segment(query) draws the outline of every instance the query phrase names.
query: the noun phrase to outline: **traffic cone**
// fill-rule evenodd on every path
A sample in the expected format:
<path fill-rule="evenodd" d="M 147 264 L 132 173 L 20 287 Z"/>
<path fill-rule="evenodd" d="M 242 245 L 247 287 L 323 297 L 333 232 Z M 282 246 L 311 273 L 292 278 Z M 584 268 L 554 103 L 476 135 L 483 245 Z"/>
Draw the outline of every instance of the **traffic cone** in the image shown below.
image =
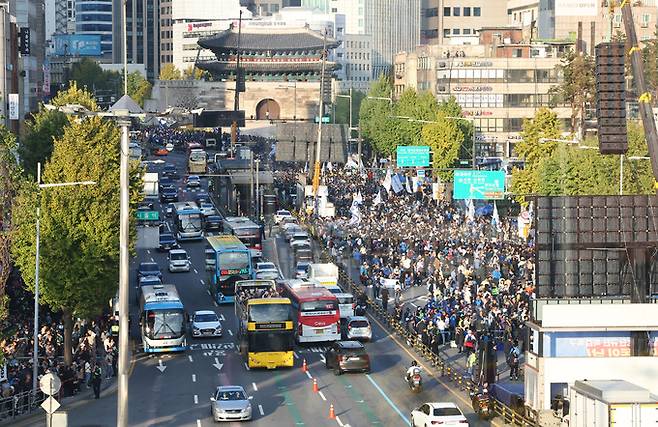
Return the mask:
<path fill-rule="evenodd" d="M 303 359 L 302 370 L 303 372 L 307 372 L 307 363 L 305 359 Z"/>
<path fill-rule="evenodd" d="M 318 391 L 319 393 L 319 388 L 317 383 L 317 379 L 313 379 L 313 392 L 317 393 Z"/>
<path fill-rule="evenodd" d="M 334 405 L 332 404 L 331 403 L 329 412 L 329 416 L 328 418 L 333 420 L 336 419 L 335 411 L 334 409 Z"/>

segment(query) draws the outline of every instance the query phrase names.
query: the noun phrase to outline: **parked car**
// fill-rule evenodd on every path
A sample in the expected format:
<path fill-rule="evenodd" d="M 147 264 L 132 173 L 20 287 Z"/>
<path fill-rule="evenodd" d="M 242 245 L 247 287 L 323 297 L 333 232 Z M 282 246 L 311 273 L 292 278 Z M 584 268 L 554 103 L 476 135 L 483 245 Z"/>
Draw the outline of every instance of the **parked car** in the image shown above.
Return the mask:
<path fill-rule="evenodd" d="M 217 215 L 209 215 L 204 218 L 204 224 L 206 232 L 213 231 L 221 232 L 223 228 L 223 221 L 221 216 Z"/>
<path fill-rule="evenodd" d="M 243 387 L 230 385 L 217 387 L 215 394 L 210 398 L 211 404 L 211 413 L 215 421 L 232 421 L 251 420 L 252 416 L 252 407 L 250 401 L 252 397 L 247 395 Z"/>
<path fill-rule="evenodd" d="M 191 267 L 191 262 L 187 253 L 184 249 L 171 249 L 168 254 L 168 268 L 170 272 L 189 272 Z"/>
<path fill-rule="evenodd" d="M 274 220 L 275 224 L 279 224 L 285 218 L 292 218 L 292 213 L 286 210 L 277 210 L 274 216 Z"/>
<path fill-rule="evenodd" d="M 469 426 L 468 421 L 457 405 L 451 402 L 436 402 L 432 403 L 426 403 L 415 409 L 411 413 L 411 427 L 424 427 L 430 425 L 448 425 Z"/>
<path fill-rule="evenodd" d="M 327 369 L 333 369 L 335 374 L 340 376 L 343 372 L 354 371 L 359 371 L 369 373 L 371 368 L 370 363 L 370 359 L 363 344 L 358 341 L 338 341 L 333 343 L 329 349 L 325 353 L 325 365 Z"/>
<path fill-rule="evenodd" d="M 154 262 L 141 262 L 137 270 L 137 278 L 138 284 L 141 276 L 155 276 L 161 279 L 162 275 L 158 264 Z"/>
<path fill-rule="evenodd" d="M 159 251 L 164 252 L 174 249 L 179 248 L 179 245 L 176 239 L 172 233 L 161 233 L 159 237 Z"/>
<path fill-rule="evenodd" d="M 351 316 L 346 318 L 346 338 L 349 340 L 361 340 L 370 341 L 372 338 L 372 330 L 371 326 L 367 317 L 363 316 Z"/>
<path fill-rule="evenodd" d="M 222 337 L 222 326 L 219 318 L 214 311 L 206 310 L 199 310 L 194 312 L 190 320 L 193 337 Z"/>

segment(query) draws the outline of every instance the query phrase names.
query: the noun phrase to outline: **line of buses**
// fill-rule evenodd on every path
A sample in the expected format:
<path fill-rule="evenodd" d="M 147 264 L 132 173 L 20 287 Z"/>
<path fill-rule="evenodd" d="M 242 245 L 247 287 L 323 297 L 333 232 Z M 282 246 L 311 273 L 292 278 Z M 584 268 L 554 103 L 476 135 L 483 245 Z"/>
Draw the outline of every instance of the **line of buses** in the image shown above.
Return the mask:
<path fill-rule="evenodd" d="M 220 304 L 234 303 L 238 327 L 239 348 L 250 368 L 272 368 L 293 366 L 293 343 L 337 341 L 341 338 L 339 303 L 336 296 L 318 282 L 294 280 L 284 280 L 278 283 L 273 280 L 255 280 L 252 259 L 253 251 L 234 235 L 206 236 L 206 269 L 211 272 L 207 285 L 213 299 Z M 186 325 L 186 312 L 174 285 L 143 286 L 140 301 L 141 329 L 145 352 L 183 351 L 187 348 Z"/>

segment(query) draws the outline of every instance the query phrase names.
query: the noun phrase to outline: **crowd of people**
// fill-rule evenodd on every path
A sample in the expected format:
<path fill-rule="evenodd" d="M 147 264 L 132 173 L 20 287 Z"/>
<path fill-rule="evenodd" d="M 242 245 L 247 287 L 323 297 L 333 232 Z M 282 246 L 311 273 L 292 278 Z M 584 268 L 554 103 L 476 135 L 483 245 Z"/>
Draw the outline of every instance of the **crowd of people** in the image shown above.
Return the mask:
<path fill-rule="evenodd" d="M 332 255 L 352 263 L 355 271 L 358 267 L 360 282 L 371 289 L 374 297 L 425 344 L 438 353 L 443 345 L 452 345 L 464 353 L 466 366 L 471 354 L 476 354 L 484 339 L 495 339 L 495 347 L 509 355 L 515 347 L 522 351 L 527 346 L 524 325 L 529 316 L 529 302 L 534 295 L 532 241 L 518 237 L 515 224 L 500 218 L 495 224 L 492 216 L 469 216 L 465 208 L 433 198 L 431 184 L 425 184 L 422 179 L 407 186 L 404 177 L 395 178 L 402 184 L 397 193 L 385 187 L 384 171 L 362 171 L 335 168 L 325 172 L 324 181 L 328 187 L 329 199 L 336 205 L 336 217 L 313 220 L 320 225 L 319 234 Z M 416 308 L 403 305 L 400 299 L 403 289 L 421 286 L 427 289 L 426 303 Z M 510 367 L 517 370 L 511 378 L 518 378 L 518 358 L 507 357 Z M 391 292 L 396 300 L 392 307 L 387 303 Z"/>
<path fill-rule="evenodd" d="M 93 321 L 74 320 L 72 336 L 73 360 L 71 366 L 66 366 L 63 359 L 64 347 L 64 329 L 61 316 L 44 307 L 40 307 L 40 325 L 38 337 L 39 351 L 39 361 L 38 372 L 39 378 L 49 372 L 56 373 L 62 381 L 61 396 L 70 396 L 78 393 L 81 389 L 94 387 L 94 392 L 100 391 L 100 381 L 103 377 L 108 378 L 116 374 L 118 357 L 117 332 L 116 328 L 112 328 L 113 320 L 108 317 L 101 317 Z M 7 283 L 6 290 L 9 300 L 9 314 L 6 320 L 0 324 L 3 337 L 0 341 L 0 350 L 4 356 L 4 366 L 0 375 L 0 387 L 1 399 L 0 416 L 9 414 L 12 408 L 22 408 L 27 403 L 8 399 L 15 397 L 27 400 L 26 393 L 32 389 L 33 358 L 33 295 L 26 290 L 17 272 L 13 272 Z"/>

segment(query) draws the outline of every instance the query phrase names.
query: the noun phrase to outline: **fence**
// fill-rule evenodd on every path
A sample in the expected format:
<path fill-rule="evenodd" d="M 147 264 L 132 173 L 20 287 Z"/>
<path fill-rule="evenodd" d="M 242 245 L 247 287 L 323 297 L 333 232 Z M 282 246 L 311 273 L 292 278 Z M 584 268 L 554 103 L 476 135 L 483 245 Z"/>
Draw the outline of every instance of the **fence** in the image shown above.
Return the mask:
<path fill-rule="evenodd" d="M 31 390 L 19 393 L 12 396 L 0 399 L 0 423 L 4 422 L 8 420 L 12 420 L 19 416 L 28 414 L 39 408 L 40 404 L 48 397 L 40 391 L 35 392 Z"/>
<path fill-rule="evenodd" d="M 478 391 L 477 385 L 469 379 L 465 378 L 458 368 L 444 360 L 420 341 L 419 336 L 411 333 L 399 322 L 387 312 L 375 301 L 370 298 L 361 286 L 354 282 L 346 272 L 341 262 L 330 255 L 325 248 L 322 248 L 321 261 L 326 262 L 334 262 L 339 268 L 339 284 L 349 287 L 354 296 L 364 295 L 367 300 L 371 314 L 377 318 L 387 326 L 389 330 L 400 336 L 409 346 L 413 348 L 430 364 L 440 373 L 441 377 L 446 378 L 457 385 L 459 389 L 467 393 Z M 531 427 L 539 427 L 538 416 L 536 412 L 527 407 L 523 408 L 523 413 L 516 411 L 504 404 L 492 398 L 492 403 L 491 407 L 494 413 L 499 416 L 508 424 Z M 310 233 L 317 241 L 321 241 L 314 226 L 309 226 Z"/>

